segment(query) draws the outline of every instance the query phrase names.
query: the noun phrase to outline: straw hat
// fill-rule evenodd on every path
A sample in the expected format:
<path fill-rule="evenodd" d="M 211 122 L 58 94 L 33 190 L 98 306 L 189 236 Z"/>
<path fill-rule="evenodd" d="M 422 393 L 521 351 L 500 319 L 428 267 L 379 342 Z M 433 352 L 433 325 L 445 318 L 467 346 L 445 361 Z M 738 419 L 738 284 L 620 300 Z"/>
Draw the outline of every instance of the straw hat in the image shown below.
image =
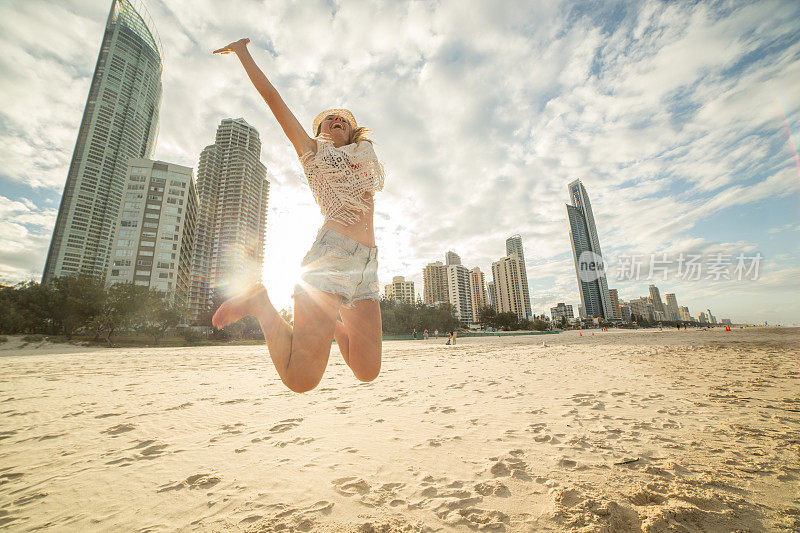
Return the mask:
<path fill-rule="evenodd" d="M 322 121 L 329 115 L 337 115 L 343 118 L 350 126 L 353 131 L 358 127 L 355 119 L 351 112 L 345 109 L 329 109 L 322 112 L 314 119 L 312 129 L 312 135 L 316 136 L 319 127 Z"/>

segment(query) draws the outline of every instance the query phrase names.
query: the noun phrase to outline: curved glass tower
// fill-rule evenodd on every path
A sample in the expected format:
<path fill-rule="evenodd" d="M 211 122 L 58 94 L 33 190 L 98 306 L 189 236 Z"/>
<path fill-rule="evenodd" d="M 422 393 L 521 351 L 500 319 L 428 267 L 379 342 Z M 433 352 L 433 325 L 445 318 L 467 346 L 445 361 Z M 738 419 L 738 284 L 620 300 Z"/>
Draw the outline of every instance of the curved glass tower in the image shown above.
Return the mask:
<path fill-rule="evenodd" d="M 113 231 L 123 192 L 127 161 L 131 158 L 152 158 L 156 141 L 162 92 L 162 55 L 160 42 L 154 27 L 141 2 L 126 0 L 113 0 L 77 138 L 43 274 L 43 284 L 58 276 L 82 273 L 102 278 L 107 271 Z"/>
<path fill-rule="evenodd" d="M 569 184 L 568 188 L 572 205 L 567 204 L 566 208 L 577 278 L 579 286 L 582 305 L 588 317 L 597 317 L 612 321 L 614 317 L 605 271 L 598 271 L 591 280 L 581 275 L 581 264 L 583 252 L 591 252 L 598 259 L 602 258 L 596 226 L 587 191 L 579 179 Z"/>

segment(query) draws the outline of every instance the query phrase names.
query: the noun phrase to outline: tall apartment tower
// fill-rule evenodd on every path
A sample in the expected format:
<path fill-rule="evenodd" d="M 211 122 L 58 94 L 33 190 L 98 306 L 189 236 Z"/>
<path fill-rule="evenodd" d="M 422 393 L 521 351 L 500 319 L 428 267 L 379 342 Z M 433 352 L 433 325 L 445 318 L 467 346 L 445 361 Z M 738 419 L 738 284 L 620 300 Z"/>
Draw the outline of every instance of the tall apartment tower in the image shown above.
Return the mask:
<path fill-rule="evenodd" d="M 197 236 L 193 261 L 190 294 L 190 306 L 195 321 L 207 310 L 214 291 L 226 297 L 260 281 L 263 263 L 269 186 L 266 167 L 260 160 L 261 143 L 258 132 L 243 119 L 223 119 L 217 130 L 215 143 L 206 147 L 201 153 L 197 173 L 199 208 Z"/>
<path fill-rule="evenodd" d="M 506 240 L 506 255 L 509 256 L 516 254 L 521 262 L 523 293 L 523 302 L 528 317 L 532 315 L 526 266 L 521 235 L 518 234 L 511 237 Z"/>
<path fill-rule="evenodd" d="M 453 264 L 445 266 L 446 270 L 448 295 L 448 301 L 454 306 L 456 317 L 464 324 L 468 324 L 474 322 L 474 309 L 472 304 L 470 272 L 467 268 L 460 264 Z"/>
<path fill-rule="evenodd" d="M 605 270 L 597 270 L 597 263 L 602 263 L 602 255 L 595 223 L 587 192 L 580 180 L 576 180 L 569 184 L 568 188 L 572 205 L 566 204 L 567 217 L 569 222 L 569 230 L 582 306 L 589 317 L 599 317 L 610 321 L 614 315 L 610 298 Z"/>
<path fill-rule="evenodd" d="M 654 285 L 650 284 L 649 287 L 649 292 L 654 308 L 657 313 L 660 313 L 663 319 L 667 319 L 667 314 L 663 302 L 661 298 L 659 289 Z"/>
<path fill-rule="evenodd" d="M 488 303 L 489 307 L 495 311 L 497 311 L 497 306 L 495 288 L 493 281 L 487 282 Z"/>
<path fill-rule="evenodd" d="M 665 295 L 666 302 L 665 309 L 668 320 L 672 321 L 676 321 L 681 320 L 680 316 L 679 307 L 677 303 L 676 297 L 674 293 L 670 293 Z"/>
<path fill-rule="evenodd" d="M 504 257 L 491 264 L 497 313 L 512 312 L 516 314 L 519 319 L 527 319 L 530 315 L 530 308 L 526 308 L 523 296 L 524 288 L 522 281 L 523 273 L 521 261 L 515 253 L 510 256 Z"/>
<path fill-rule="evenodd" d="M 396 299 L 413 305 L 415 301 L 414 281 L 405 281 L 404 276 L 396 276 L 392 278 L 392 283 L 385 285 L 385 297 L 388 299 Z"/>
<path fill-rule="evenodd" d="M 128 159 L 133 158 L 152 158 L 158 131 L 158 120 L 162 94 L 162 57 L 160 41 L 150 18 L 137 3 L 137 10 L 130 0 L 113 0 L 77 137 L 41 280 L 44 284 L 56 277 L 79 273 L 88 274 L 102 279 L 107 273 L 113 231 L 122 198 Z"/>
<path fill-rule="evenodd" d="M 611 300 L 611 304 L 613 313 L 613 318 L 617 320 L 622 320 L 622 313 L 618 295 L 618 289 L 609 289 L 609 295 Z"/>
<path fill-rule="evenodd" d="M 426 265 L 423 270 L 423 302 L 428 305 L 433 305 L 440 302 L 449 302 L 446 266 L 439 261 Z"/>
<path fill-rule="evenodd" d="M 461 260 L 459 255 L 452 251 L 448 251 L 446 254 L 446 266 L 455 265 L 462 265 Z"/>
<path fill-rule="evenodd" d="M 482 271 L 477 266 L 470 271 L 470 285 L 471 303 L 476 322 L 479 310 L 490 305 L 489 304 L 486 289 L 485 277 Z"/>
<path fill-rule="evenodd" d="M 196 218 L 198 201 L 191 168 L 145 159 L 131 159 L 128 164 L 123 197 L 116 221 L 109 268 L 106 278 L 106 285 L 125 282 L 151 287 L 171 295 L 181 304 L 187 303 L 193 249 L 195 240 Z"/>

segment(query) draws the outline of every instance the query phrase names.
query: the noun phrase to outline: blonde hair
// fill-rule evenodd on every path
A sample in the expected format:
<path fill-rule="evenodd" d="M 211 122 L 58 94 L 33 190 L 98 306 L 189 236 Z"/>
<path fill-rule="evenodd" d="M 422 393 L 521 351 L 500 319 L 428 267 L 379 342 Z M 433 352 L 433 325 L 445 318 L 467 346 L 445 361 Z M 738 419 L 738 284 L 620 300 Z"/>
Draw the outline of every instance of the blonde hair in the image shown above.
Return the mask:
<path fill-rule="evenodd" d="M 358 127 L 358 128 L 351 130 L 349 141 L 349 144 L 357 144 L 362 141 L 366 141 L 372 143 L 374 142 L 365 136 L 372 131 L 364 127 Z"/>
<path fill-rule="evenodd" d="M 365 127 L 359 127 L 354 129 L 351 127 L 350 135 L 348 140 L 348 144 L 357 144 L 363 141 L 365 141 L 375 144 L 372 140 L 365 136 L 373 131 Z M 322 125 L 320 124 L 317 128 L 316 134 L 317 136 L 320 134 Z"/>

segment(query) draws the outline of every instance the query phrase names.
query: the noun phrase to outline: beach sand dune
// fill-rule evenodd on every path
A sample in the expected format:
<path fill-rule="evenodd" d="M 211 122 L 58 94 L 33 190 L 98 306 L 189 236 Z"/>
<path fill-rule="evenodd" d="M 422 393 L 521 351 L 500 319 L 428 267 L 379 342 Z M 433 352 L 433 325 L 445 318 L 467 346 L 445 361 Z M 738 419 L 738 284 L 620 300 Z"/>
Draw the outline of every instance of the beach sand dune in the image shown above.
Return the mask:
<path fill-rule="evenodd" d="M 279 381 L 263 346 L 129 349 L 0 349 L 0 525 L 19 532 L 36 529 L 146 531 L 194 530 L 407 532 L 426 531 L 800 531 L 800 332 L 796 329 L 751 328 L 731 331 L 649 331 L 569 332 L 551 336 L 466 338 L 449 347 L 442 340 L 385 342 L 382 375 L 373 383 L 357 383 L 334 346 L 326 375 L 316 390 L 299 396 L 288 391 Z"/>

